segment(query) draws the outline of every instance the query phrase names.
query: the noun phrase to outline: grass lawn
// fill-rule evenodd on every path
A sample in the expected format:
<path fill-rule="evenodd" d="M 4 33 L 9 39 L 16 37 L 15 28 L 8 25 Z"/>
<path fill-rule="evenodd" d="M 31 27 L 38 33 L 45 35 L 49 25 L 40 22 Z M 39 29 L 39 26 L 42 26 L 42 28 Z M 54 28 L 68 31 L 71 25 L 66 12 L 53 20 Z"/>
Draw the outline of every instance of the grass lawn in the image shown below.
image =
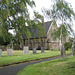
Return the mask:
<path fill-rule="evenodd" d="M 55 56 L 58 55 L 60 55 L 60 51 L 55 51 L 45 50 L 46 53 L 41 53 L 40 49 L 38 52 L 37 50 L 37 54 L 32 54 L 32 51 L 30 49 L 29 53 L 31 54 L 25 55 L 24 56 L 23 50 L 19 50 L 15 51 L 16 50 L 13 51 L 14 55 L 12 56 L 7 56 L 7 52 L 5 51 L 2 52 L 2 57 L 0 57 L 0 67 L 4 66 L 2 65 L 12 64 L 16 62 L 21 62 L 29 60 L 42 58 Z M 66 52 L 69 53 L 71 53 L 71 51 Z"/>
<path fill-rule="evenodd" d="M 58 59 L 50 61 L 48 61 L 36 64 L 32 65 L 29 66 L 25 68 L 18 73 L 18 75 L 75 75 L 75 56 L 70 56 L 65 59 L 63 61 L 62 59 Z"/>

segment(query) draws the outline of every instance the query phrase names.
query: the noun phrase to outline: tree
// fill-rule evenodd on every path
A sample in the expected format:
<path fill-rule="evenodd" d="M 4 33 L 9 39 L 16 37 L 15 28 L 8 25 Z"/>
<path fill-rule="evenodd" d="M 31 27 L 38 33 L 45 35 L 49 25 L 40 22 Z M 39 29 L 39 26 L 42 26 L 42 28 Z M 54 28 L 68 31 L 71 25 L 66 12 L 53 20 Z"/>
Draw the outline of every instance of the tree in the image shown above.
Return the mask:
<path fill-rule="evenodd" d="M 2 50 L 6 50 L 6 47 L 9 43 L 10 45 L 11 40 L 11 36 L 13 36 L 5 30 L 7 29 L 2 28 L 2 30 L 0 26 L 0 45 L 2 49 Z"/>
<path fill-rule="evenodd" d="M 8 45 L 10 43 L 11 39 L 11 34 L 6 31 L 6 29 L 5 29 L 0 26 L 0 45 Z"/>
<path fill-rule="evenodd" d="M 7 34 L 7 37 L 5 34 L 4 38 L 5 36 L 5 40 L 1 34 L 0 36 L 0 45 L 4 45 L 7 46 L 10 42 L 11 41 L 10 36 L 11 38 L 10 34 Z"/>
<path fill-rule="evenodd" d="M 8 30 L 11 29 L 15 29 L 16 36 L 17 40 L 22 40 L 23 37 L 21 36 L 24 36 L 24 38 L 27 38 L 31 37 L 32 32 L 31 34 L 31 29 L 28 28 L 32 28 L 30 27 L 35 28 L 37 27 L 40 28 L 40 22 L 41 24 L 40 20 L 44 21 L 43 20 L 43 17 L 39 14 L 35 12 L 34 11 L 35 18 L 36 19 L 32 20 L 31 21 L 28 9 L 28 6 L 32 7 L 31 8 L 35 6 L 35 2 L 32 0 L 0 0 L 0 19 L 1 29 L 7 30 L 6 31 L 8 34 Z M 2 33 L 4 38 L 5 38 L 3 33 Z"/>
<path fill-rule="evenodd" d="M 46 15 L 51 19 L 54 21 L 52 22 L 61 22 L 59 24 L 59 26 L 58 30 L 54 33 L 57 33 L 60 37 L 59 36 L 60 40 L 60 50 L 63 58 L 65 58 L 64 55 L 65 51 L 63 47 L 62 48 L 63 44 L 63 41 L 64 33 L 66 37 L 68 34 L 69 33 L 73 31 L 71 27 L 72 23 L 72 20 L 75 19 L 75 13 L 73 11 L 71 4 L 70 4 L 64 0 L 54 0 L 54 3 L 51 9 L 45 10 L 44 10 Z M 63 34 L 63 31 L 67 33 L 65 34 L 64 32 Z"/>
<path fill-rule="evenodd" d="M 9 29 L 15 29 L 16 31 L 16 32 L 21 29 L 22 29 L 23 26 L 27 31 L 26 27 L 25 27 L 27 22 L 29 22 L 29 15 L 28 11 L 27 6 L 28 5 L 31 7 L 35 6 L 35 4 L 33 0 L 0 0 L 0 21 L 2 28 L 6 29 L 7 33 Z M 27 20 L 26 21 L 26 19 L 27 19 Z"/>

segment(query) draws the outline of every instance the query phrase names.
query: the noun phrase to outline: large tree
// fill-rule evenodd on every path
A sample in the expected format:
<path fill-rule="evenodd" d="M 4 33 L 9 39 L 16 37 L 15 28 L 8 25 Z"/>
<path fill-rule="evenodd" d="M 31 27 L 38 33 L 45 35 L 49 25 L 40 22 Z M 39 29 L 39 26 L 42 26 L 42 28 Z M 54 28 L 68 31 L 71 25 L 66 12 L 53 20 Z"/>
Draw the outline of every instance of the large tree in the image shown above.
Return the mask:
<path fill-rule="evenodd" d="M 27 7 L 28 4 L 30 7 L 33 7 L 35 4 L 33 0 L 0 0 L 0 19 L 1 27 L 2 27 L 8 31 L 10 29 L 20 30 L 22 27 L 26 26 L 26 22 L 29 22 L 29 15 Z"/>
<path fill-rule="evenodd" d="M 57 33 L 60 37 L 60 49 L 63 59 L 64 57 L 64 53 L 65 51 L 63 47 L 62 48 L 63 44 L 63 37 L 69 35 L 67 34 L 73 31 L 71 27 L 72 24 L 73 26 L 72 21 L 75 17 L 75 13 L 73 11 L 71 4 L 67 2 L 64 0 L 53 0 L 54 2 L 54 4 L 53 4 L 51 9 L 45 10 L 47 9 L 44 10 L 46 15 L 51 19 L 54 21 L 52 22 L 58 22 L 56 23 L 60 26 L 59 27 L 57 31 Z M 64 32 L 65 32 L 65 33 L 64 34 Z"/>
<path fill-rule="evenodd" d="M 32 20 L 31 21 L 28 9 L 28 6 L 32 7 L 31 8 L 35 6 L 35 2 L 32 0 L 0 0 L 0 26 L 2 30 L 4 29 L 4 31 L 5 29 L 8 34 L 8 30 L 11 29 L 15 29 L 16 37 L 17 35 L 17 40 L 21 40 L 20 39 L 22 40 L 22 35 L 26 38 L 27 36 L 27 38 L 31 37 L 31 30 L 28 28 L 34 27 L 32 28 L 37 27 L 39 28 L 40 23 L 43 21 L 44 20 L 42 16 L 39 14 L 35 12 L 34 11 L 35 18 L 36 19 Z M 4 39 L 5 38 L 4 35 L 4 33 L 2 32 L 0 32 L 1 33 L 3 34 Z M 41 22 L 40 21 L 41 19 Z"/>

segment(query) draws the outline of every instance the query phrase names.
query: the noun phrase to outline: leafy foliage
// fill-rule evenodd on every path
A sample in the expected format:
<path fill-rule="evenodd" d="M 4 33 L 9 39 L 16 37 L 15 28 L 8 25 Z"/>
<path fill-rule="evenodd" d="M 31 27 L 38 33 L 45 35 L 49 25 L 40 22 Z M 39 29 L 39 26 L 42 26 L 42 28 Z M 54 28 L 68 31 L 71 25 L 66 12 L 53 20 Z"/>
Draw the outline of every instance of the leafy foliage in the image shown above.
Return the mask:
<path fill-rule="evenodd" d="M 66 50 L 68 50 L 70 48 L 71 50 L 72 46 L 72 42 L 65 42 L 65 44 L 64 45 Z"/>
<path fill-rule="evenodd" d="M 72 27 L 73 23 L 72 25 L 72 20 L 75 19 L 75 14 L 72 8 L 71 4 L 70 4 L 64 0 L 51 0 L 54 1 L 54 5 L 53 3 L 52 8 L 47 10 L 45 8 L 45 11 L 44 11 L 47 16 L 51 19 L 54 21 L 52 22 L 56 21 L 56 22 L 59 26 L 59 28 L 51 34 L 53 34 L 54 37 L 55 35 L 55 38 L 59 38 L 60 40 L 60 49 L 62 58 L 64 59 L 65 55 L 65 50 L 63 45 L 64 41 L 64 37 L 65 37 L 70 34 L 73 33 Z M 68 48 L 68 46 L 64 46 L 66 47 L 67 50 Z"/>
<path fill-rule="evenodd" d="M 71 27 L 72 27 L 73 24 L 72 24 L 72 20 L 75 19 L 75 14 L 72 8 L 71 4 L 65 1 L 65 0 L 52 0 L 55 3 L 52 5 L 52 8 L 49 9 L 46 9 L 44 7 L 43 12 L 46 16 L 47 17 L 53 20 L 53 21 L 56 21 L 57 24 L 59 25 L 59 27 L 57 31 L 57 35 L 56 36 L 58 36 L 58 35 L 61 34 L 62 31 L 62 37 L 64 37 L 64 35 L 66 31 L 66 37 L 68 34 L 71 34 L 73 31 Z M 60 33 L 58 34 L 58 31 L 60 31 Z M 56 34 L 56 31 L 55 34 Z M 64 28 L 63 27 L 64 27 Z M 60 30 L 61 30 L 61 31 Z M 65 31 L 64 30 L 65 30 Z M 63 32 L 64 31 L 64 32 Z"/>
<path fill-rule="evenodd" d="M 60 38 L 59 36 L 61 35 L 61 28 L 62 26 L 62 37 L 63 35 L 66 39 L 66 36 L 68 36 L 68 33 L 66 27 L 65 29 L 65 25 L 63 25 L 60 27 L 56 30 L 51 33 L 52 35 L 52 37 L 53 35 L 55 39 L 57 38 L 61 39 Z"/>
<path fill-rule="evenodd" d="M 0 35 L 0 45 L 8 45 L 11 41 L 10 37 L 11 39 L 11 35 L 9 34 L 5 34 L 3 35 L 4 36 Z M 5 37 L 5 38 L 4 39 L 4 37 Z"/>
<path fill-rule="evenodd" d="M 70 42 L 74 42 L 74 38 L 72 37 L 70 37 Z"/>
<path fill-rule="evenodd" d="M 31 28 L 35 28 L 33 29 L 38 28 L 39 29 L 40 27 L 40 33 L 42 29 L 43 30 L 40 25 L 41 25 L 42 22 L 44 22 L 43 16 L 42 16 L 38 13 L 34 12 L 34 18 L 35 16 L 34 20 L 31 20 L 30 17 L 28 9 L 28 7 L 29 5 L 32 9 L 35 5 L 35 2 L 32 0 L 0 0 L 0 22 L 1 30 L 5 29 L 3 30 L 7 31 L 5 33 L 7 32 L 8 34 L 8 30 L 11 29 L 15 29 L 16 37 L 15 35 L 17 41 L 18 40 L 22 40 L 23 38 L 27 38 L 31 37 L 31 34 L 35 34 L 31 31 Z M 0 33 L 1 35 L 2 33 L 5 40 L 5 36 L 1 31 Z M 42 34 L 41 32 L 40 34 Z"/>

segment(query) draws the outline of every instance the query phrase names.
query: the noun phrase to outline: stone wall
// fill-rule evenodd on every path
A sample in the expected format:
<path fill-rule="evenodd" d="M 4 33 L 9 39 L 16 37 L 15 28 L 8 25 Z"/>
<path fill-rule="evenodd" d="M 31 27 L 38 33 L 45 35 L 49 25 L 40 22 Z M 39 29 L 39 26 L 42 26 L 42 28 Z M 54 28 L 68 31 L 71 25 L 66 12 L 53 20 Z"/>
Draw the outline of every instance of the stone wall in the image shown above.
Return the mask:
<path fill-rule="evenodd" d="M 59 43 L 57 42 L 51 42 L 50 40 L 46 38 L 42 38 L 43 42 L 44 49 L 58 49 L 59 47 Z M 35 48 L 39 50 L 41 50 L 41 39 L 35 39 L 33 43 L 33 39 L 32 39 L 28 41 L 29 43 L 25 45 L 30 47 L 29 48 L 29 49 L 33 49 L 34 48 L 34 44 L 33 44 L 35 41 Z M 49 42 L 47 41 L 49 40 Z"/>

